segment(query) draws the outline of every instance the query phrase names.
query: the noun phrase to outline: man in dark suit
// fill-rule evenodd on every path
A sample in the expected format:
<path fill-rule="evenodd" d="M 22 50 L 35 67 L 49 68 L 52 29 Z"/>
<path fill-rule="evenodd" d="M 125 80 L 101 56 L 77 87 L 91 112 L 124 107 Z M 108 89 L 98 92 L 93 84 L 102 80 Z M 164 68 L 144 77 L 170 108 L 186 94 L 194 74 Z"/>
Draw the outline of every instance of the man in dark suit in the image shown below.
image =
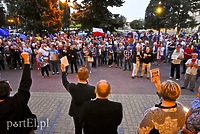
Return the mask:
<path fill-rule="evenodd" d="M 88 85 L 87 79 L 89 78 L 89 74 L 88 69 L 87 69 L 83 67 L 78 70 L 78 76 L 77 74 L 78 84 L 73 83 L 69 83 L 69 82 L 66 77 L 66 73 L 65 69 L 66 67 L 62 64 L 61 63 L 62 77 L 62 82 L 67 91 L 69 92 L 72 97 L 72 98 L 69 111 L 69 115 L 73 118 L 75 126 L 75 134 L 82 134 L 82 129 L 81 127 L 79 118 L 81 109 L 84 102 L 89 101 L 93 98 L 93 100 L 96 96 L 94 91 L 95 89 L 95 87 L 94 86 Z"/>
<path fill-rule="evenodd" d="M 28 106 L 28 102 L 30 98 L 30 88 L 32 83 L 30 67 L 29 59 L 28 54 L 26 54 L 22 53 L 22 57 L 24 62 L 24 67 L 19 87 L 17 93 L 12 97 L 10 97 L 10 92 L 12 91 L 12 87 L 10 85 L 8 81 L 0 81 L 0 134 L 27 134 L 34 133 L 33 129 L 37 127 L 37 124 L 34 124 L 36 120 L 36 115 L 34 119 L 33 115 Z"/>
<path fill-rule="evenodd" d="M 75 70 L 77 74 L 78 72 L 77 65 L 77 61 L 78 57 L 77 52 L 79 50 L 74 49 L 74 48 L 71 44 L 69 51 L 68 50 L 69 56 L 69 58 L 71 66 L 71 71 L 72 75 L 74 71 L 73 67 L 75 67 Z"/>
<path fill-rule="evenodd" d="M 122 104 L 118 102 L 115 102 L 108 100 L 108 96 L 111 92 L 110 84 L 105 80 L 102 80 L 97 83 L 97 88 L 95 89 L 96 95 L 97 93 L 97 98 L 96 100 L 90 101 L 84 103 L 82 109 L 80 116 L 81 124 L 84 130 L 84 134 L 117 134 L 117 129 L 121 122 L 123 117 Z"/>

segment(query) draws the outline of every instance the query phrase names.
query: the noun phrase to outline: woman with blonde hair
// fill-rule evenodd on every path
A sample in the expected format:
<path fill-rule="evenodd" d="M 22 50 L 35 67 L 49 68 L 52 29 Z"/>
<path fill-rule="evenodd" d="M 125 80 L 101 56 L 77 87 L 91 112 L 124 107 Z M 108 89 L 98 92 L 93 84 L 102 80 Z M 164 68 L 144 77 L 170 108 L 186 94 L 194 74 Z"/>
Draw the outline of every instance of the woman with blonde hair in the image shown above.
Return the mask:
<path fill-rule="evenodd" d="M 160 82 L 155 82 L 158 92 L 160 95 L 162 99 L 160 104 L 157 104 L 153 107 L 145 111 L 145 115 L 140 124 L 138 129 L 138 133 L 141 134 L 177 134 L 179 130 L 181 130 L 184 125 L 185 121 L 185 114 L 186 114 L 182 105 L 176 101 L 179 97 L 181 93 L 181 90 L 179 85 L 175 82 L 171 80 L 166 80 L 168 81 L 165 81 L 160 84 Z"/>

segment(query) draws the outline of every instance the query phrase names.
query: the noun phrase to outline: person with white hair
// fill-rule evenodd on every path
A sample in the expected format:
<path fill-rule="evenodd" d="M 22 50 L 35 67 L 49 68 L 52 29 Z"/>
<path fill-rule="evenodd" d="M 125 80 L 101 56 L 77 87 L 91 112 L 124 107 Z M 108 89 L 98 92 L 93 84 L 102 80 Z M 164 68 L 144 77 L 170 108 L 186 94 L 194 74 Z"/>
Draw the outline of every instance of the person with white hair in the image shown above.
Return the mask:
<path fill-rule="evenodd" d="M 136 46 L 137 47 L 138 46 L 142 49 L 143 49 L 145 45 L 140 38 L 139 41 Z"/>
<path fill-rule="evenodd" d="M 184 85 L 184 86 L 180 88 L 184 89 L 187 88 L 189 83 L 190 83 L 189 88 L 190 91 L 193 92 L 194 92 L 196 77 L 197 71 L 199 67 L 200 69 L 200 60 L 197 59 L 198 55 L 199 54 L 193 53 L 192 56 L 192 58 L 187 60 L 186 64 L 185 62 L 186 67 L 187 67 L 185 76 Z"/>

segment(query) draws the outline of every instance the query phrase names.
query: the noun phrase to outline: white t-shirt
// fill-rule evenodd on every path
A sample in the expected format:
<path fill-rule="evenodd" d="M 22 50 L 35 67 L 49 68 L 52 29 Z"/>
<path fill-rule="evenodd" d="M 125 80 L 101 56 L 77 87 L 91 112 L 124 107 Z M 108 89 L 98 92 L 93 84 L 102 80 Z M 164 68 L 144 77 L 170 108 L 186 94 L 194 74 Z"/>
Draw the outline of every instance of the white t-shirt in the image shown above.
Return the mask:
<path fill-rule="evenodd" d="M 49 52 L 41 48 L 39 48 L 38 52 L 41 52 L 43 56 L 48 56 L 49 54 Z"/>
<path fill-rule="evenodd" d="M 159 47 L 158 50 L 159 53 L 162 57 L 164 54 L 164 52 L 165 48 L 163 47 Z"/>
<path fill-rule="evenodd" d="M 187 67 L 186 72 L 186 74 L 196 75 L 197 73 L 198 68 L 193 67 L 191 68 L 192 67 Z M 200 68 L 200 60 L 196 59 L 196 60 L 194 64 L 198 65 Z M 191 64 L 192 60 L 193 59 L 188 59 L 186 63 L 184 64 Z"/>
<path fill-rule="evenodd" d="M 144 48 L 145 44 L 143 43 L 137 43 L 136 47 L 138 47 L 139 46 L 142 50 Z"/>
<path fill-rule="evenodd" d="M 175 49 L 172 55 L 172 57 L 177 57 L 178 58 L 178 57 L 183 58 L 184 56 L 183 52 L 181 52 L 181 49 L 178 53 Z M 174 59 L 172 58 L 172 63 L 175 64 L 181 64 L 181 60 L 180 59 Z"/>

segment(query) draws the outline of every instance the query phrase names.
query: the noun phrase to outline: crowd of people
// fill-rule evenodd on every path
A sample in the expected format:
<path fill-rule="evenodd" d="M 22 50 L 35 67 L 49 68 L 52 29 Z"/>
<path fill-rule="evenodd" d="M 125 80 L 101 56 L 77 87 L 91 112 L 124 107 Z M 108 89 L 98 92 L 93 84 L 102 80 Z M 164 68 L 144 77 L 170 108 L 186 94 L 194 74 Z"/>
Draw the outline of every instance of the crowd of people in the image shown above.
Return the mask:
<path fill-rule="evenodd" d="M 119 35 L 110 34 L 104 37 L 96 37 L 90 36 L 81 37 L 75 34 L 70 35 L 60 34 L 56 34 L 52 36 L 39 37 L 39 35 L 34 36 L 30 36 L 26 39 L 14 38 L 9 38 L 0 39 L 0 70 L 11 69 L 23 69 L 23 74 L 18 92 L 13 97 L 9 97 L 10 93 L 11 87 L 7 81 L 0 81 L 0 108 L 3 108 L 0 113 L 0 133 L 33 133 L 35 128 L 18 127 L 10 126 L 8 131 L 6 121 L 22 121 L 28 118 L 37 118 L 31 112 L 27 105 L 30 95 L 31 77 L 30 72 L 34 64 L 41 73 L 41 78 L 50 77 L 50 71 L 52 75 L 60 74 L 59 64 L 62 72 L 62 84 L 71 95 L 72 99 L 69 111 L 69 115 L 73 117 L 75 128 L 75 134 L 82 134 L 82 129 L 85 134 L 117 134 L 117 128 L 121 123 L 123 116 L 123 111 L 121 103 L 108 100 L 108 97 L 112 92 L 109 82 L 105 80 L 101 80 L 97 83 L 96 87 L 88 84 L 87 80 L 93 68 L 101 66 L 115 67 L 120 69 L 132 71 L 132 79 L 146 76 L 147 79 L 150 79 L 150 74 L 151 64 L 155 64 L 158 66 L 167 62 L 171 62 L 171 70 L 169 76 L 171 80 L 174 76 L 177 82 L 180 78 L 180 73 L 185 74 L 184 85 L 180 87 L 176 82 L 169 80 L 162 82 L 154 82 L 157 88 L 158 94 L 161 98 L 161 103 L 146 111 L 138 129 L 138 134 L 150 133 L 154 134 L 159 133 L 163 134 L 167 133 L 176 134 L 181 128 L 183 133 L 190 134 L 196 133 L 200 131 L 200 120 L 196 117 L 200 117 L 200 111 L 199 100 L 200 88 L 199 86 L 197 97 L 193 102 L 190 110 L 187 115 L 182 105 L 176 101 L 179 98 L 181 90 L 189 87 L 189 90 L 193 92 L 195 87 L 195 81 L 200 77 L 200 43 L 197 36 L 185 36 L 181 35 L 177 38 L 170 35 L 161 35 L 158 42 L 156 34 L 152 37 L 150 34 L 136 35 L 119 36 Z M 77 72 L 78 84 L 70 83 L 67 79 L 67 74 Z M 69 66 L 65 66 L 60 63 L 60 59 L 65 56 L 68 58 Z M 11 103 L 14 104 L 9 107 L 6 106 Z M 11 113 L 8 111 L 16 111 L 16 113 Z M 183 68 L 181 73 L 181 64 Z M 138 70 L 141 70 L 140 75 Z M 21 113 L 19 116 L 17 113 Z"/>
<path fill-rule="evenodd" d="M 96 87 L 89 84 L 87 80 L 89 77 L 89 70 L 84 67 L 79 68 L 77 74 L 77 83 L 70 83 L 67 78 L 66 70 L 66 66 L 61 63 L 60 67 L 62 71 L 62 81 L 63 85 L 70 94 L 72 98 L 69 110 L 69 115 L 73 118 L 75 126 L 75 134 L 82 134 L 82 130 L 86 134 L 118 134 L 117 130 L 122 121 L 123 117 L 123 108 L 121 103 L 112 101 L 108 99 L 108 95 L 112 93 L 111 86 L 109 82 L 105 80 L 101 80 L 97 83 Z M 189 112 L 185 112 L 183 105 L 177 102 L 177 100 L 180 96 L 181 92 L 181 88 L 175 81 L 169 80 L 162 82 L 158 81 L 154 81 L 157 91 L 161 98 L 161 102 L 153 107 L 147 110 L 143 118 L 139 124 L 138 130 L 138 134 L 176 134 L 180 131 L 184 134 L 196 134 L 200 132 L 200 88 L 199 86 L 197 97 L 191 104 Z M 16 94 L 12 97 L 10 97 L 10 93 L 12 90 L 12 88 L 8 81 L 0 81 L 0 133 L 4 134 L 34 134 L 34 130 L 37 129 L 37 116 L 32 113 L 28 106 L 28 102 L 30 98 L 30 88 L 32 84 L 31 71 L 28 53 L 24 51 L 21 55 L 23 60 L 24 66 L 20 83 L 19 88 Z"/>
<path fill-rule="evenodd" d="M 160 41 L 157 41 L 157 35 L 152 36 L 151 34 L 143 33 L 142 35 L 138 33 L 138 35 L 129 34 L 126 36 L 122 36 L 111 34 L 104 37 L 95 37 L 91 35 L 87 36 L 79 36 L 75 34 L 69 35 L 61 34 L 57 34 L 49 36 L 45 36 L 41 37 L 39 35 L 26 37 L 28 39 L 20 39 L 19 37 L 13 38 L 7 37 L 9 38 L 0 39 L 0 69 L 3 70 L 6 68 L 15 69 L 19 68 L 22 69 L 22 61 L 19 55 L 23 52 L 28 52 L 31 58 L 30 61 L 31 65 L 30 66 L 32 70 L 34 64 L 36 64 L 38 70 L 42 70 L 41 71 L 42 78 L 44 78 L 44 72 L 49 77 L 49 73 L 52 69 L 52 75 L 59 74 L 59 70 L 58 68 L 60 61 L 58 60 L 64 56 L 67 56 L 71 69 L 66 68 L 68 73 L 73 73 L 78 71 L 78 66 L 86 66 L 91 74 L 92 68 L 96 68 L 97 66 L 108 65 L 108 67 L 114 66 L 117 68 L 123 69 L 124 71 L 128 70 L 132 71 L 132 78 L 139 77 L 143 77 L 146 72 L 149 80 L 149 72 L 151 68 L 151 64 L 155 64 L 159 66 L 162 62 L 172 62 L 170 75 L 170 79 L 174 77 L 174 73 L 176 70 L 176 80 L 180 80 L 180 65 L 183 65 L 182 74 L 186 74 L 186 64 L 187 60 L 192 58 L 192 53 L 197 53 L 197 59 L 200 59 L 200 44 L 198 34 L 194 34 L 193 36 L 186 36 L 181 35 L 178 37 L 166 34 L 160 35 Z M 196 80 L 200 76 L 199 71 L 196 75 Z M 138 70 L 141 70 L 141 74 L 138 74 Z M 178 56 L 178 59 L 175 58 Z"/>

